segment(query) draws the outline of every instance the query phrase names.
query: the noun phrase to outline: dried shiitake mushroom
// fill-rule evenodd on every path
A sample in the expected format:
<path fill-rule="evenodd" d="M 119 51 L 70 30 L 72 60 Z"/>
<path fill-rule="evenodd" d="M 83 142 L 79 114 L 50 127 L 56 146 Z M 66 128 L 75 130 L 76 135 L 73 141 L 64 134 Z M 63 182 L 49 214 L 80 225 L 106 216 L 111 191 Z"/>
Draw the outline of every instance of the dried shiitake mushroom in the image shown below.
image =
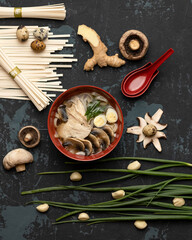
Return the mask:
<path fill-rule="evenodd" d="M 131 60 L 138 60 L 144 57 L 147 52 L 149 45 L 149 43 L 147 37 L 141 32 L 137 30 L 130 30 L 126 32 L 122 35 L 122 36 L 119 43 L 119 48 L 121 52 L 121 53 L 126 59 Z"/>
<path fill-rule="evenodd" d="M 28 148 L 32 148 L 38 145 L 40 141 L 40 133 L 38 129 L 36 127 L 32 126 L 26 126 L 24 127 L 19 131 L 18 136 L 19 139 L 24 146 Z"/>

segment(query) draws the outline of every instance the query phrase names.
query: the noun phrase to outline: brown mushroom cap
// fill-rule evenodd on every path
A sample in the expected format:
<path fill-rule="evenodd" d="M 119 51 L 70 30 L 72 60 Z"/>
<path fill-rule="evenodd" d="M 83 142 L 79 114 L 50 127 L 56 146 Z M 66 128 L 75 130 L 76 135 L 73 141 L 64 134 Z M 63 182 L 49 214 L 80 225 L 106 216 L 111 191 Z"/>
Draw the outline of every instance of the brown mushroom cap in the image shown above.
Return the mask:
<path fill-rule="evenodd" d="M 91 141 L 90 141 L 86 139 L 77 139 L 79 140 L 84 144 L 85 148 L 85 150 L 84 150 L 86 155 L 90 155 L 92 153 L 93 149 Z"/>
<path fill-rule="evenodd" d="M 72 152 L 70 153 L 77 154 L 79 152 L 84 152 L 85 148 L 85 146 L 82 141 L 78 140 L 80 139 L 72 138 L 68 138 L 63 141 L 63 145 L 67 151 Z"/>
<path fill-rule="evenodd" d="M 3 165 L 5 169 L 9 170 L 14 167 L 16 168 L 17 172 L 25 171 L 25 164 L 28 163 L 33 162 L 33 155 L 31 153 L 24 149 L 20 148 L 10 151 L 4 158 L 3 161 Z"/>
<path fill-rule="evenodd" d="M 138 60 L 144 57 L 147 52 L 149 45 L 149 43 L 147 37 L 141 32 L 137 30 L 129 30 L 123 34 L 119 42 L 119 48 L 121 52 L 121 53 L 126 59 L 133 60 Z"/>
<path fill-rule="evenodd" d="M 110 139 L 111 144 L 114 140 L 114 133 L 111 127 L 107 125 L 105 125 L 102 129 L 106 132 Z"/>
<path fill-rule="evenodd" d="M 32 126 L 25 126 L 27 127 L 23 127 L 20 131 L 19 130 L 18 137 L 20 141 L 24 146 L 28 148 L 32 148 L 38 145 L 40 141 L 40 133 L 38 129 L 36 127 Z"/>
<path fill-rule="evenodd" d="M 101 151 L 102 151 L 100 144 L 100 143 L 97 137 L 90 133 L 86 139 L 90 141 L 92 143 L 93 153 L 97 153 Z"/>
<path fill-rule="evenodd" d="M 93 128 L 91 132 L 91 134 L 98 138 L 99 141 L 103 150 L 105 150 L 110 144 L 110 139 L 106 132 L 103 130 L 99 128 Z"/>

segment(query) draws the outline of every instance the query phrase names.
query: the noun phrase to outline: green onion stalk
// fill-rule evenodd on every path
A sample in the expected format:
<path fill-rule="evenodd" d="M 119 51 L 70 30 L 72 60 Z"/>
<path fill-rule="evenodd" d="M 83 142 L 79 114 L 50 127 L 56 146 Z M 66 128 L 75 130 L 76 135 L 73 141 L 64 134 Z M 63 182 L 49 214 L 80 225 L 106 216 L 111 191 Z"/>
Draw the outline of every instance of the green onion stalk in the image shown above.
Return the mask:
<path fill-rule="evenodd" d="M 82 172 L 107 172 L 124 173 L 127 175 L 118 177 L 76 186 L 66 186 L 62 185 L 24 191 L 21 193 L 22 195 L 54 191 L 69 190 L 73 190 L 93 192 L 108 192 L 120 190 L 124 190 L 126 192 L 125 196 L 118 199 L 111 200 L 88 205 L 81 205 L 77 204 L 48 201 L 32 201 L 27 204 L 47 203 L 51 206 L 69 210 L 73 210 L 72 211 L 57 218 L 55 222 L 59 223 L 82 222 L 77 220 L 62 221 L 63 219 L 83 211 L 104 212 L 108 214 L 117 214 L 122 216 L 114 217 L 111 216 L 103 218 L 97 218 L 86 221 L 88 224 L 92 224 L 104 222 L 111 222 L 135 220 L 175 220 L 179 219 L 192 220 L 192 207 L 184 206 L 179 208 L 169 203 L 161 202 L 157 202 L 156 199 L 165 198 L 169 199 L 175 197 L 179 197 L 192 198 L 192 186 L 183 184 L 173 184 L 173 182 L 183 180 L 192 180 L 192 174 L 179 173 L 175 172 L 165 172 L 160 170 L 173 167 L 179 167 L 183 166 L 188 167 L 192 167 L 192 164 L 185 162 L 169 160 L 149 158 L 127 157 L 120 157 L 116 158 L 110 158 L 98 161 L 103 162 L 118 160 L 131 160 L 148 161 L 162 163 L 162 165 L 149 169 L 145 170 L 110 169 L 81 169 L 75 171 Z M 154 184 L 119 187 L 101 187 L 93 188 L 89 186 L 113 182 L 122 180 L 141 175 L 164 177 L 169 179 Z M 74 172 L 72 169 L 68 171 L 46 172 L 39 173 L 39 175 L 56 174 L 66 174 Z"/>

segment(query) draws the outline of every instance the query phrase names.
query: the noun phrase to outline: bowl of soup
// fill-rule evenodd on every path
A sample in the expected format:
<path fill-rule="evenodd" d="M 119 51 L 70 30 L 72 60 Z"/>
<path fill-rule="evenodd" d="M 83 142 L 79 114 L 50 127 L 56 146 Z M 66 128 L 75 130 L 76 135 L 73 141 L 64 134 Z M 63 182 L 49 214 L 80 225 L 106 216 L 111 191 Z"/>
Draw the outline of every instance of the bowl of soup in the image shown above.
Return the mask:
<path fill-rule="evenodd" d="M 48 117 L 48 129 L 49 135 L 54 145 L 61 153 L 70 158 L 79 161 L 92 161 L 104 157 L 116 147 L 121 138 L 123 131 L 124 123 L 122 111 L 118 103 L 114 97 L 106 91 L 94 86 L 84 85 L 71 88 L 66 91 L 59 96 L 57 98 L 53 103 L 50 109 Z"/>

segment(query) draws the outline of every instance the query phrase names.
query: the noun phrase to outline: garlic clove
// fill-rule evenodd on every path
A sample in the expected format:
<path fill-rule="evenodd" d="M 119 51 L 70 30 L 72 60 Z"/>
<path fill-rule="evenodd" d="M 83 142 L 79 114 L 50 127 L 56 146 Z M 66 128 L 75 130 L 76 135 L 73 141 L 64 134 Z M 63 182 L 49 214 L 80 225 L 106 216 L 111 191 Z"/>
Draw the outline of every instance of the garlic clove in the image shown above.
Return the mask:
<path fill-rule="evenodd" d="M 119 190 L 117 191 L 112 193 L 112 197 L 115 199 L 119 199 L 125 196 L 125 191 L 123 190 Z"/>
<path fill-rule="evenodd" d="M 44 204 L 38 205 L 36 208 L 38 211 L 43 213 L 44 212 L 48 211 L 49 207 L 50 206 L 46 203 Z"/>
<path fill-rule="evenodd" d="M 128 171 L 129 170 L 136 170 L 140 169 L 141 165 L 139 161 L 135 161 L 131 163 L 127 166 Z"/>
<path fill-rule="evenodd" d="M 80 181 L 82 179 L 82 175 L 78 172 L 73 172 L 70 176 L 70 180 L 73 181 Z"/>
<path fill-rule="evenodd" d="M 139 229 L 145 229 L 147 227 L 147 223 L 145 221 L 141 220 L 136 220 L 134 223 L 135 227 Z"/>
<path fill-rule="evenodd" d="M 182 198 L 174 198 L 173 201 L 173 205 L 177 207 L 183 207 L 181 206 L 185 205 L 185 200 Z"/>
<path fill-rule="evenodd" d="M 86 213 L 80 213 L 78 217 L 79 220 L 81 221 L 85 221 L 89 220 L 89 215 Z"/>

